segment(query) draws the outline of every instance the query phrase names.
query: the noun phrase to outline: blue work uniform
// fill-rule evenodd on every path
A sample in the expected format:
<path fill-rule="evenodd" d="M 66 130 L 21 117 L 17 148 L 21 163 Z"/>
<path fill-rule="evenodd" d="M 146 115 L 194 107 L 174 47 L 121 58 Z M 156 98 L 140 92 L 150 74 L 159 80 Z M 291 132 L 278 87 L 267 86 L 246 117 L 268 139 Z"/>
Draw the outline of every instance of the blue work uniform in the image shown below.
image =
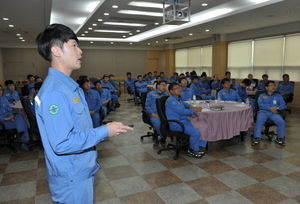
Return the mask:
<path fill-rule="evenodd" d="M 164 82 L 169 83 L 169 81 L 167 77 L 163 77 L 162 76 L 161 81 L 166 81 Z"/>
<path fill-rule="evenodd" d="M 204 141 L 200 140 L 200 138 L 201 134 L 199 130 L 193 127 L 192 123 L 188 120 L 188 115 L 192 115 L 195 111 L 192 109 L 188 109 L 189 104 L 181 100 L 180 97 L 178 98 L 172 95 L 166 100 L 166 115 L 168 120 L 177 120 L 184 124 L 185 129 L 184 133 L 190 135 L 189 142 L 189 147 L 195 151 L 199 151 L 201 149 L 198 147 L 205 147 L 207 143 L 208 142 Z M 170 129 L 174 131 L 182 131 L 181 126 L 176 123 L 170 122 Z"/>
<path fill-rule="evenodd" d="M 3 96 L 7 99 L 9 103 L 12 103 L 16 101 L 19 101 L 20 99 L 17 91 L 12 91 L 12 92 L 9 90 L 5 89 L 3 92 Z"/>
<path fill-rule="evenodd" d="M 10 104 L 5 97 L 1 97 L 0 95 L 0 121 L 4 123 L 6 129 L 16 129 L 18 133 L 23 132 L 24 132 L 20 139 L 23 142 L 28 142 L 29 140 L 28 127 L 24 119 L 23 115 L 19 114 L 15 114 L 14 116 L 15 122 L 6 120 L 4 120 L 5 118 L 13 115 L 12 109 Z M 1 127 L 0 125 L 0 129 L 2 129 Z"/>
<path fill-rule="evenodd" d="M 257 83 L 256 85 L 256 81 L 252 80 L 251 81 L 250 87 L 251 86 L 252 87 L 256 87 Z"/>
<path fill-rule="evenodd" d="M 265 90 L 265 86 L 266 82 L 262 80 L 261 80 L 257 87 L 258 90 Z"/>
<path fill-rule="evenodd" d="M 168 95 L 168 93 L 166 92 L 159 93 L 157 90 L 156 90 L 149 92 L 147 95 L 145 104 L 145 108 L 150 115 L 150 118 L 151 122 L 156 130 L 160 135 L 163 139 L 163 137 L 160 132 L 160 127 L 161 121 L 160 123 L 160 118 L 156 118 L 151 115 L 153 113 L 158 114 L 156 106 L 156 98 L 160 97 L 161 96 Z"/>
<path fill-rule="evenodd" d="M 186 87 L 186 89 L 184 89 L 181 87 L 180 86 L 181 93 L 180 97 L 183 101 L 187 101 L 193 99 L 193 95 L 195 95 L 194 91 L 193 90 L 193 89 Z"/>
<path fill-rule="evenodd" d="M 212 81 L 211 83 L 211 87 L 212 89 L 216 89 L 221 87 L 221 83 L 219 80 L 218 82 Z"/>
<path fill-rule="evenodd" d="M 118 89 L 118 84 L 114 79 L 113 81 L 109 80 L 109 83 L 116 89 Z"/>
<path fill-rule="evenodd" d="M 151 83 L 151 79 L 149 78 L 147 78 L 149 79 L 143 78 L 143 82 L 144 80 L 147 84 Z"/>
<path fill-rule="evenodd" d="M 192 83 L 190 87 L 194 92 L 196 94 L 194 95 L 201 96 L 202 99 L 205 100 L 213 100 L 214 98 L 214 97 L 210 95 L 204 96 L 201 95 L 205 94 L 207 93 L 203 90 L 202 89 L 199 84 L 200 83 Z"/>
<path fill-rule="evenodd" d="M 199 82 L 198 80 L 199 87 L 202 91 L 204 94 L 211 95 L 211 91 L 210 86 L 208 81 L 206 80 L 203 82 L 201 79 Z"/>
<path fill-rule="evenodd" d="M 287 100 L 287 99 L 289 95 L 290 94 L 294 93 L 294 84 L 290 82 L 286 83 L 284 82 L 280 82 L 277 87 L 276 90 L 277 91 L 281 94 L 285 94 L 281 96 L 284 98 L 282 99 L 286 100 Z"/>
<path fill-rule="evenodd" d="M 114 104 L 118 104 L 119 103 L 118 98 L 119 98 L 118 95 L 114 94 L 116 93 L 115 90 L 115 89 L 110 82 L 105 83 L 103 80 L 102 83 L 103 87 L 107 87 L 109 90 L 111 94 L 112 103 Z"/>
<path fill-rule="evenodd" d="M 100 117 L 99 110 L 101 109 L 102 105 L 100 98 L 100 96 L 98 92 L 94 90 L 91 89 L 88 93 L 84 91 L 85 99 L 88 105 L 89 111 L 94 111 L 94 114 L 90 115 L 92 119 L 93 124 L 93 128 L 95 128 L 99 126 L 100 124 Z"/>
<path fill-rule="evenodd" d="M 98 155 L 95 146 L 100 142 L 106 139 L 108 135 L 108 129 L 106 125 L 93 129 L 92 121 L 90 116 L 89 109 L 82 90 L 74 80 L 63 73 L 53 68 L 49 68 L 48 75 L 43 83 L 43 85 L 35 98 L 36 103 L 35 107 L 38 125 L 43 144 L 47 170 L 49 187 L 53 201 L 61 203 L 93 204 L 93 183 L 94 175 L 100 167 L 96 160 Z"/>
<path fill-rule="evenodd" d="M 28 83 L 28 86 L 27 86 L 29 93 L 30 91 L 31 90 L 29 89 L 34 88 L 34 83 Z"/>
<path fill-rule="evenodd" d="M 141 96 L 141 92 L 144 92 L 148 90 L 147 87 L 147 83 L 144 81 L 137 81 L 136 83 L 135 81 L 135 86 L 137 89 L 139 96 Z"/>
<path fill-rule="evenodd" d="M 277 126 L 277 136 L 280 138 L 284 138 L 285 121 L 284 120 L 279 114 L 275 114 L 270 111 L 270 108 L 276 106 L 274 107 L 278 107 L 279 110 L 284 110 L 286 106 L 282 96 L 277 93 L 272 94 L 274 95 L 270 95 L 267 93 L 263 93 L 259 95 L 258 101 L 259 109 L 258 113 L 254 130 L 254 137 L 261 137 L 261 131 L 262 127 L 268 119 L 273 121 Z"/>
<path fill-rule="evenodd" d="M 236 91 L 240 97 L 245 103 L 246 99 L 249 99 L 249 103 L 253 109 L 254 107 L 255 101 L 250 101 L 250 97 L 247 95 L 246 88 L 244 88 L 239 84 L 235 86 Z"/>
<path fill-rule="evenodd" d="M 235 90 L 231 89 L 228 91 L 223 88 L 224 89 L 221 89 L 218 93 L 218 97 L 220 100 L 227 101 L 235 101 L 242 102 L 242 100 L 238 94 Z"/>
<path fill-rule="evenodd" d="M 133 78 L 129 78 L 128 80 L 128 77 L 125 81 L 125 86 L 128 87 L 129 87 L 129 89 L 133 94 L 135 90 L 134 83 L 136 80 L 136 79 L 132 77 Z"/>
<path fill-rule="evenodd" d="M 111 94 L 108 89 L 103 89 L 103 87 L 101 91 L 97 90 L 100 96 L 101 105 L 102 103 L 103 102 L 108 100 L 109 101 L 113 100 L 111 98 Z M 103 105 L 102 106 L 104 110 L 104 117 L 108 116 L 107 115 L 107 104 Z"/>

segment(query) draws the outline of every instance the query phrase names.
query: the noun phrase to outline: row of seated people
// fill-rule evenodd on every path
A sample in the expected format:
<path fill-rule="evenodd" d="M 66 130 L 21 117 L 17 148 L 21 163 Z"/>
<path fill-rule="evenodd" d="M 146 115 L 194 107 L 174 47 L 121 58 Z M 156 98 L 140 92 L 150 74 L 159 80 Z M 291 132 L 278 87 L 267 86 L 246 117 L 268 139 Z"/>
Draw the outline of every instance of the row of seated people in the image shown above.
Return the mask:
<path fill-rule="evenodd" d="M 200 147 L 206 147 L 206 142 L 198 139 L 201 138 L 201 132 L 193 127 L 187 116 L 192 114 L 195 112 L 201 112 L 202 108 L 192 106 L 185 102 L 189 98 L 188 94 L 193 93 L 191 88 L 187 88 L 187 80 L 182 78 L 179 83 L 171 83 L 168 87 L 168 92 L 166 88 L 167 86 L 166 81 L 160 81 L 156 83 L 156 89 L 148 93 L 146 99 L 145 108 L 149 114 L 151 122 L 156 131 L 163 137 L 160 132 L 160 121 L 156 106 L 156 98 L 166 95 L 170 95 L 166 103 L 166 115 L 168 120 L 177 120 L 183 123 L 185 127 L 185 133 L 190 135 L 190 148 L 188 149 L 188 153 L 197 158 L 201 158 L 204 154 Z M 274 141 L 280 145 L 285 145 L 284 140 L 284 134 L 285 122 L 282 117 L 277 112 L 285 108 L 285 103 L 281 95 L 277 93 L 275 93 L 276 89 L 274 81 L 268 81 L 266 84 L 266 92 L 259 96 L 258 101 L 258 105 L 260 109 L 257 116 L 254 133 L 254 145 L 259 144 L 261 133 L 261 128 L 268 119 L 274 121 L 278 128 L 278 135 Z M 237 90 L 230 89 L 230 81 L 228 78 L 224 78 L 221 83 L 223 87 L 218 93 L 221 99 L 221 100 L 236 101 L 242 102 L 242 100 Z M 236 86 L 238 87 L 244 87 L 244 88 L 250 84 L 250 79 L 246 79 Z M 176 131 L 180 131 L 180 126 L 174 123 L 170 123 L 170 129 Z"/>

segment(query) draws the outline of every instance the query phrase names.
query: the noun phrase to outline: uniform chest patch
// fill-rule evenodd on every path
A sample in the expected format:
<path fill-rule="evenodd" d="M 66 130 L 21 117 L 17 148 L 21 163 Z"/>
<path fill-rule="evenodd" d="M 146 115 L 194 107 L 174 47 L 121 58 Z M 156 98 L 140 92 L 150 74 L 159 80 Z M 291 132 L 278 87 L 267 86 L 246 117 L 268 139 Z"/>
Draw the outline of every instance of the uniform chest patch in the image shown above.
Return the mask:
<path fill-rule="evenodd" d="M 263 96 L 263 98 L 268 98 L 268 96 Z"/>
<path fill-rule="evenodd" d="M 227 93 L 222 93 L 224 95 Z"/>
<path fill-rule="evenodd" d="M 53 104 L 53 106 L 52 104 L 49 108 L 49 112 L 53 115 L 56 115 L 59 111 L 59 107 L 58 106 Z"/>
<path fill-rule="evenodd" d="M 78 103 L 79 101 L 80 100 L 76 97 L 73 98 L 74 103 Z"/>

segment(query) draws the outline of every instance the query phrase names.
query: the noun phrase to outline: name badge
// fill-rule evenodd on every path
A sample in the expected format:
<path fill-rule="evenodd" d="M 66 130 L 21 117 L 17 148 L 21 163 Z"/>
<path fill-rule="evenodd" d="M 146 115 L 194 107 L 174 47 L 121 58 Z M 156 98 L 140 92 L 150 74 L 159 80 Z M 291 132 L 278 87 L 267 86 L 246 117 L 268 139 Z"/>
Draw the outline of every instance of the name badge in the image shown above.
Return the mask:
<path fill-rule="evenodd" d="M 273 100 L 273 104 L 277 104 L 277 101 L 275 100 Z"/>

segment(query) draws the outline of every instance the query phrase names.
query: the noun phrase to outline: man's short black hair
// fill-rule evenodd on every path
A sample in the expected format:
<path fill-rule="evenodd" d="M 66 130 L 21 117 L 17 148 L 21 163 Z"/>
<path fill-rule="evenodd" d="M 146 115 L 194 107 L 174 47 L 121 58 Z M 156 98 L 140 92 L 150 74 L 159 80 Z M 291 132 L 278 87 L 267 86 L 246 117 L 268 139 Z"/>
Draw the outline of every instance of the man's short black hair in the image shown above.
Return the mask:
<path fill-rule="evenodd" d="M 95 87 L 97 83 L 98 83 L 102 84 L 100 80 L 96 80 L 93 84 L 94 84 Z"/>
<path fill-rule="evenodd" d="M 108 75 L 105 75 L 101 78 L 103 79 L 107 77 L 108 78 L 109 78 Z"/>
<path fill-rule="evenodd" d="M 270 86 L 268 85 L 272 83 L 275 84 L 275 81 L 267 81 L 265 85 L 265 87 L 266 87 Z"/>
<path fill-rule="evenodd" d="M 223 78 L 221 81 L 222 86 L 224 84 L 226 83 L 224 82 L 230 82 L 230 79 L 228 78 Z"/>
<path fill-rule="evenodd" d="M 109 77 L 115 77 L 113 76 L 115 75 L 111 74 L 107 77 L 111 78 Z"/>
<path fill-rule="evenodd" d="M 7 86 L 11 84 L 14 84 L 14 81 L 10 80 L 6 80 L 5 82 L 5 86 Z"/>
<path fill-rule="evenodd" d="M 156 79 L 161 78 L 161 76 L 159 74 L 157 77 L 156 75 Z"/>
<path fill-rule="evenodd" d="M 267 74 L 263 74 L 262 77 L 262 78 L 267 77 L 269 76 Z"/>
<path fill-rule="evenodd" d="M 131 72 L 127 72 L 126 75 L 127 76 L 128 75 L 132 75 Z"/>
<path fill-rule="evenodd" d="M 187 72 L 184 73 L 188 75 L 189 75 L 189 74 L 188 70 Z"/>
<path fill-rule="evenodd" d="M 42 86 L 43 82 L 38 82 L 34 84 L 34 90 L 40 90 L 41 86 Z"/>
<path fill-rule="evenodd" d="M 232 74 L 230 73 L 232 72 L 228 71 L 226 73 L 225 71 L 225 76 L 228 74 Z"/>
<path fill-rule="evenodd" d="M 162 80 L 163 81 L 158 81 L 156 84 L 156 89 L 157 87 L 157 86 L 163 84 L 161 83 L 165 83 L 166 85 L 166 81 Z"/>
<path fill-rule="evenodd" d="M 78 82 L 79 86 L 82 86 L 84 83 L 89 82 L 90 82 L 89 79 L 85 78 L 83 79 L 77 80 L 77 84 Z"/>
<path fill-rule="evenodd" d="M 178 76 L 178 73 L 176 72 L 172 75 L 174 75 Z"/>
<path fill-rule="evenodd" d="M 28 81 L 29 79 L 30 78 L 35 76 L 31 74 L 30 74 L 28 75 L 27 76 Z"/>
<path fill-rule="evenodd" d="M 164 72 L 160 72 L 160 76 L 162 74 L 164 74 Z"/>
<path fill-rule="evenodd" d="M 152 74 L 152 72 L 148 72 L 148 74 Z"/>
<path fill-rule="evenodd" d="M 138 75 L 137 78 L 142 77 L 142 75 Z"/>
<path fill-rule="evenodd" d="M 173 89 L 174 86 L 178 85 L 179 87 L 179 84 L 177 83 L 172 82 L 174 83 L 169 84 L 168 88 L 169 92 Z"/>
<path fill-rule="evenodd" d="M 282 78 L 284 79 L 285 76 L 289 77 L 289 75 L 287 74 L 283 74 Z"/>
<path fill-rule="evenodd" d="M 206 78 L 207 76 L 206 72 L 202 72 L 201 77 L 205 76 Z"/>
<path fill-rule="evenodd" d="M 37 79 L 42 79 L 43 81 L 43 78 L 38 76 L 35 77 L 35 81 L 36 83 Z"/>
<path fill-rule="evenodd" d="M 182 78 L 179 79 L 179 82 L 180 84 L 182 80 L 186 80 L 187 82 L 187 79 L 182 77 Z"/>
<path fill-rule="evenodd" d="M 242 82 L 243 83 L 247 86 L 250 86 L 251 85 L 251 81 L 249 79 L 245 78 Z"/>
<path fill-rule="evenodd" d="M 63 49 L 63 44 L 67 42 L 69 41 L 67 40 L 74 39 L 78 44 L 78 39 L 76 35 L 73 30 L 66 26 L 61 24 L 51 24 L 46 27 L 44 31 L 39 34 L 36 39 L 36 42 L 38 46 L 38 53 L 46 60 L 50 62 L 52 61 L 52 56 L 51 49 L 53 46 L 57 46 Z"/>
<path fill-rule="evenodd" d="M 193 82 L 195 78 L 196 79 L 198 80 L 198 76 L 193 76 L 192 79 Z"/>

